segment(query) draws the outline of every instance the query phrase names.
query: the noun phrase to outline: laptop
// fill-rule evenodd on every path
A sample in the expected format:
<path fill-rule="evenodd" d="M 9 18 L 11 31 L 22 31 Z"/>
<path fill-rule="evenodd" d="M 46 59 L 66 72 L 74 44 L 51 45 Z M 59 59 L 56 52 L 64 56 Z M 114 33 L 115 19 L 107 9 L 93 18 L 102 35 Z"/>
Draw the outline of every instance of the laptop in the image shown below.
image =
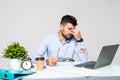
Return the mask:
<path fill-rule="evenodd" d="M 116 53 L 119 46 L 119 44 L 115 44 L 113 45 L 103 46 L 99 56 L 97 60 L 98 61 L 91 61 L 79 64 L 74 65 L 74 66 L 79 67 L 83 67 L 91 69 L 95 69 L 103 67 L 107 65 L 111 64 L 112 61 Z"/>

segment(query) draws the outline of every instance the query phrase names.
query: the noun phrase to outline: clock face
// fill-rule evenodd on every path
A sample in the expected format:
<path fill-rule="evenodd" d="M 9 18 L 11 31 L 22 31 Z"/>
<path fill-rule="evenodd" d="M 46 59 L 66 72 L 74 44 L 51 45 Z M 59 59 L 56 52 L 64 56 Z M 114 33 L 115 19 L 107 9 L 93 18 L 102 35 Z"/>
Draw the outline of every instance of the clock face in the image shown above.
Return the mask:
<path fill-rule="evenodd" d="M 21 67 L 25 70 L 30 70 L 32 67 L 32 62 L 29 60 L 25 60 L 21 63 Z"/>

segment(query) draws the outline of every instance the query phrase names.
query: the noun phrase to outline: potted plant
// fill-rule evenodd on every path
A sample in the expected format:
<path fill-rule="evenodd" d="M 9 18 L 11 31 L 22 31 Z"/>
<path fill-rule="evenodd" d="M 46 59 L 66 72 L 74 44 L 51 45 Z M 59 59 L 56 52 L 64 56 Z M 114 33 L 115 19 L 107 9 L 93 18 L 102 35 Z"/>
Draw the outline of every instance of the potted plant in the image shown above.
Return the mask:
<path fill-rule="evenodd" d="M 20 68 L 20 62 L 17 62 L 21 60 L 20 59 L 28 57 L 27 56 L 27 52 L 25 48 L 18 43 L 20 42 L 11 42 L 13 43 L 9 45 L 4 49 L 3 53 L 3 57 L 6 58 L 8 58 L 12 60 L 10 63 L 10 65 L 13 69 L 17 69 Z M 13 64 L 12 65 L 12 63 L 13 63 Z"/>

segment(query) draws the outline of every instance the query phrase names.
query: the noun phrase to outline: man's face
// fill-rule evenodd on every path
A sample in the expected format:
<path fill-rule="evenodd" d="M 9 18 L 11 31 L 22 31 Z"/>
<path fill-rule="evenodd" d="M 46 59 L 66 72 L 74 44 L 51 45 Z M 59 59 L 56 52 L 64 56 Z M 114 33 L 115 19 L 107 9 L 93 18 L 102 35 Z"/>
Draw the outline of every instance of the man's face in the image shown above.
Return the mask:
<path fill-rule="evenodd" d="M 75 25 L 74 27 L 71 23 L 67 23 L 67 24 L 62 25 L 61 24 L 60 29 L 64 38 L 69 39 L 72 37 L 73 37 L 72 32 L 74 29 L 75 31 Z"/>

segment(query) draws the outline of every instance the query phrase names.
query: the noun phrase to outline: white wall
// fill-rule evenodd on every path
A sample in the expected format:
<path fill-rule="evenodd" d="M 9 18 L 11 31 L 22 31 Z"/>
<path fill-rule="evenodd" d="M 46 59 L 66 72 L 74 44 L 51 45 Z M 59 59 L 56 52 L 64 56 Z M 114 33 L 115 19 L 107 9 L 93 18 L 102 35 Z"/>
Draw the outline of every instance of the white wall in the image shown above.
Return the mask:
<path fill-rule="evenodd" d="M 48 35 L 57 31 L 58 31 L 59 27 L 59 23 L 63 15 L 70 14 L 74 16 L 78 19 L 78 28 L 80 29 L 86 43 L 89 55 L 89 60 L 96 60 L 98 56 L 103 45 L 106 45 L 120 43 L 120 36 L 119 38 L 120 30 L 119 31 L 120 23 L 120 0 L 58 0 L 9 0 L 0 0 L 0 51 L 1 55 L 4 48 L 13 41 L 19 41 L 21 45 L 25 46 L 29 53 L 29 55 L 32 55 L 35 51 L 37 49 L 38 45 L 42 39 Z M 117 54 L 112 62 L 120 64 L 120 48 L 117 52 Z"/>

